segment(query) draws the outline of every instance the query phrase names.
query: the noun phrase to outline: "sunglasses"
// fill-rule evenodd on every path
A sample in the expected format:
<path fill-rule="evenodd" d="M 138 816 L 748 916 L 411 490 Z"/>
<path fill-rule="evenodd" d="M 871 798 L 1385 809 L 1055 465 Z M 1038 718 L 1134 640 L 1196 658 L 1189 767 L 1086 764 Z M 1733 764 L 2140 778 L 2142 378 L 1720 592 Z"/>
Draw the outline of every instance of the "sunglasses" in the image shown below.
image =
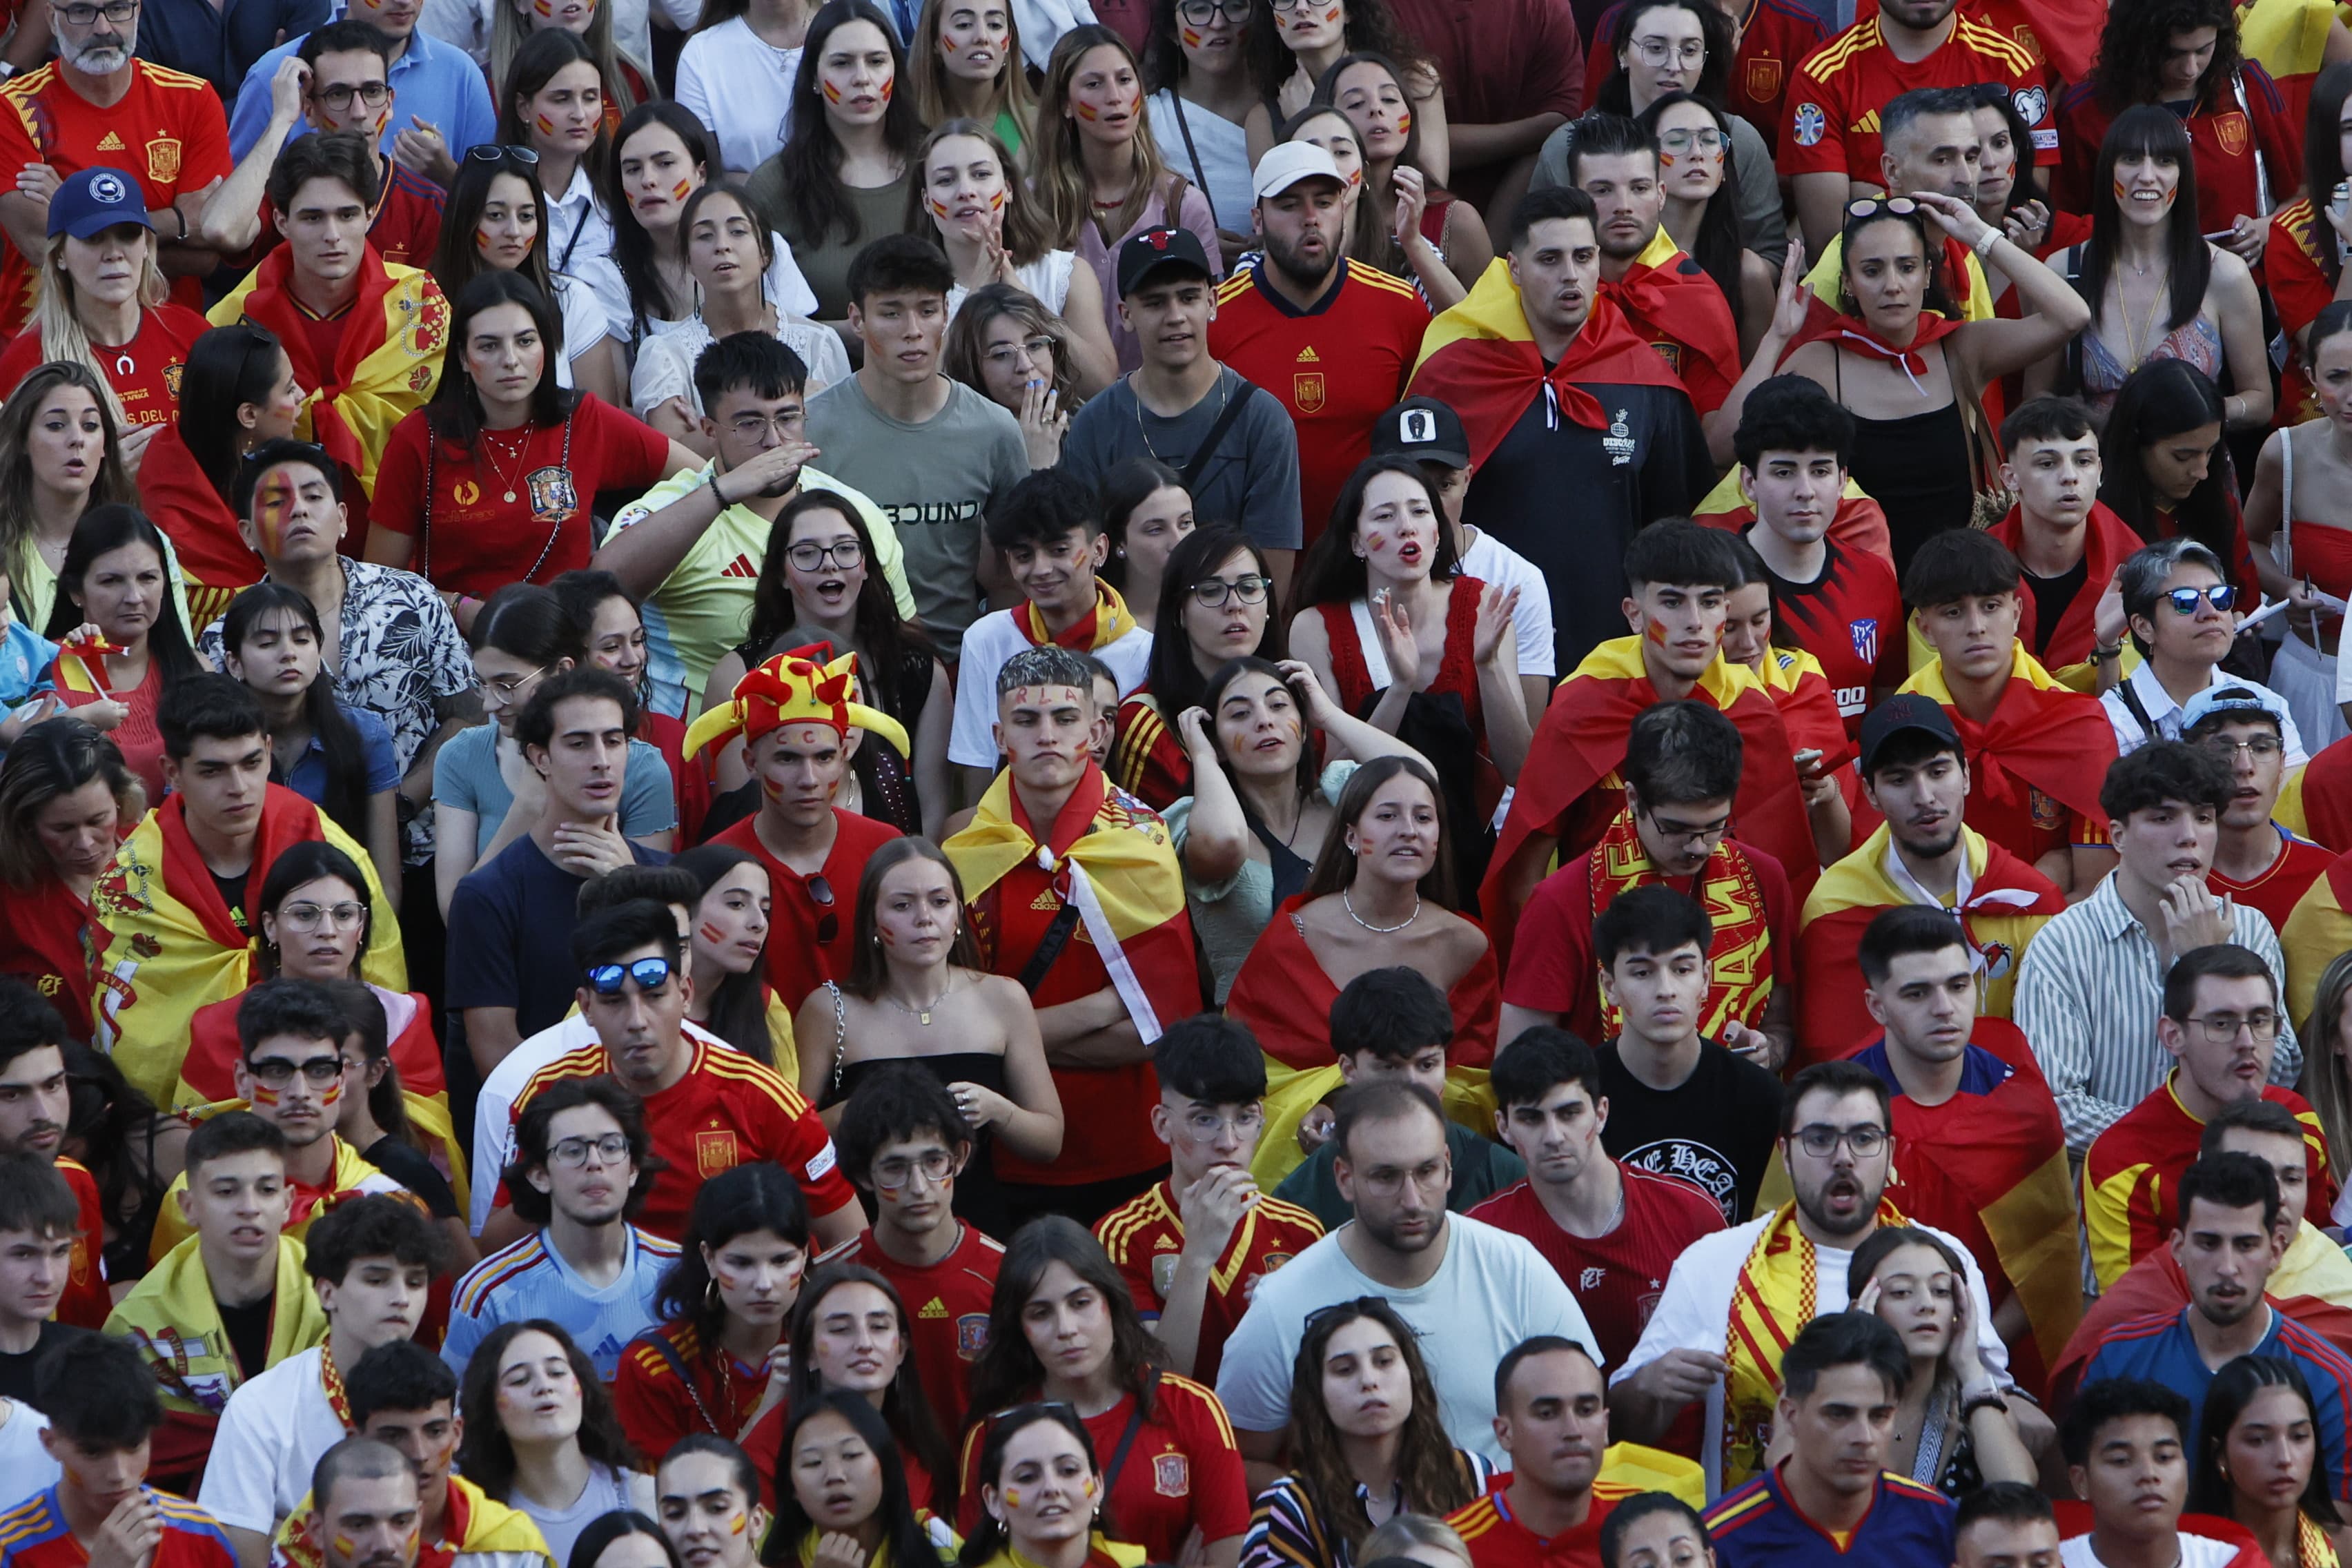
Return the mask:
<path fill-rule="evenodd" d="M 493 143 L 481 143 L 469 148 L 467 157 L 471 160 L 490 163 L 511 161 L 535 166 L 540 161 L 539 153 L 527 146 Z"/>
<path fill-rule="evenodd" d="M 589 986 L 599 996 L 611 997 L 622 994 L 625 980 L 634 980 L 642 991 L 655 991 L 666 984 L 673 974 L 673 965 L 668 958 L 654 956 L 635 961 L 627 964 L 612 963 L 591 966 L 584 972 Z"/>
<path fill-rule="evenodd" d="M 838 938 L 840 928 L 835 895 L 827 879 L 820 872 L 805 879 L 804 886 L 811 899 L 820 910 L 816 930 L 816 941 L 821 944 L 829 944 Z"/>
<path fill-rule="evenodd" d="M 1860 219 L 1883 212 L 1900 216 L 1910 216 L 1921 211 L 1919 205 L 1909 198 L 1899 197 L 1864 197 L 1850 203 L 1845 209 L 1848 218 Z"/>
<path fill-rule="evenodd" d="M 2185 616 L 2196 615 L 2200 599 L 2217 611 L 2227 612 L 2232 608 L 2237 595 L 2236 586 L 2228 584 L 2218 584 L 2205 588 L 2181 587 L 2167 591 L 2161 596 L 2178 614 Z"/>

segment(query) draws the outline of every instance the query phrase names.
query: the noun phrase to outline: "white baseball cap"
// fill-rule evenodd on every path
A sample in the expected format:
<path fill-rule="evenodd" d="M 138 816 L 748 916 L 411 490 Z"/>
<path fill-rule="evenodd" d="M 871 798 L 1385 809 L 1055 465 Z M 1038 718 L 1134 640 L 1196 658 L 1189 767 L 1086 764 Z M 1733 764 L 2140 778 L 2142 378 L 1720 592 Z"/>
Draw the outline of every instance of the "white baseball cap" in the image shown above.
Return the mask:
<path fill-rule="evenodd" d="M 1260 159 L 1253 174 L 1255 195 L 1261 200 L 1279 195 L 1304 179 L 1323 177 L 1343 187 L 1346 183 L 1328 151 L 1305 142 L 1292 142 L 1273 147 Z"/>

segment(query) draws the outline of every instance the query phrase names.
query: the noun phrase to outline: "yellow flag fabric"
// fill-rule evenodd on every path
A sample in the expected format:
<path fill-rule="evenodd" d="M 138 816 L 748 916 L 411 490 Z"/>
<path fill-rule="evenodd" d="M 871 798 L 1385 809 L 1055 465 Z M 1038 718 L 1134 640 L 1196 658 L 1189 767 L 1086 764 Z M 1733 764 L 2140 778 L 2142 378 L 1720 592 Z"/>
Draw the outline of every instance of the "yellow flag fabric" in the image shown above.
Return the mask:
<path fill-rule="evenodd" d="M 1264 1058 L 1267 1077 L 1264 1128 L 1251 1163 L 1251 1174 L 1262 1192 L 1271 1192 L 1306 1159 L 1297 1141 L 1297 1130 L 1308 1112 L 1342 1086 L 1341 1069 L 1335 1064 L 1301 1070 L 1270 1055 Z M 1441 1100 L 1449 1119 L 1486 1137 L 1494 1137 L 1496 1104 L 1486 1068 L 1448 1067 Z"/>
<path fill-rule="evenodd" d="M 126 1338 L 151 1366 L 167 1410 L 217 1417 L 231 1394 L 246 1380 L 230 1342 L 200 1255 L 198 1239 L 192 1235 L 170 1249 L 113 1309 L 103 1328 L 107 1335 Z M 329 1324 L 306 1272 L 304 1246 L 291 1236 L 280 1236 L 266 1366 L 273 1366 L 325 1341 Z"/>

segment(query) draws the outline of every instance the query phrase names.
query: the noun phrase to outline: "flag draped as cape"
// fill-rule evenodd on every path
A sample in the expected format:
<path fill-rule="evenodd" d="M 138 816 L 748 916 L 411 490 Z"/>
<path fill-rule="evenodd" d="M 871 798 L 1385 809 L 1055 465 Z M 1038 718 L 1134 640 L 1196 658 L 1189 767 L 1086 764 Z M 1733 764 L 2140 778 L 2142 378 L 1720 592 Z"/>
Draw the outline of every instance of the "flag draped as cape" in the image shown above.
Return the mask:
<path fill-rule="evenodd" d="M 1759 673 L 1780 709 L 1793 749 L 1816 749 L 1822 753 L 1822 767 L 1833 775 L 1853 760 L 1853 752 L 1834 695 L 1817 657 L 1801 647 L 1768 647 Z"/>
<path fill-rule="evenodd" d="M 1990 719 L 1980 724 L 1959 709 L 1945 679 L 1940 658 L 1916 672 L 1899 690 L 1928 696 L 1945 708 L 1961 740 L 1969 771 L 1970 801 L 2011 792 L 2006 786 L 2021 784 L 2098 825 L 2106 819 L 2098 794 L 2116 753 L 2114 730 L 2097 699 L 2066 688 L 2028 654 L 2021 644 L 2013 646 L 2011 671 L 2006 689 Z"/>
<path fill-rule="evenodd" d="M 1724 404 L 1743 363 L 1737 328 L 1722 290 L 1688 254 L 1683 252 L 1662 226 L 1619 281 L 1601 284 L 1601 296 L 1616 303 L 1634 330 L 1645 336 L 1677 375 L 1699 414 L 1711 414 Z"/>
<path fill-rule="evenodd" d="M 2042 660 L 2053 672 L 2088 661 L 2095 645 L 2094 620 L 2096 605 L 2122 562 L 2145 545 L 2137 533 L 2105 503 L 2094 501 L 2085 527 L 2086 578 L 2050 635 Z M 2023 549 L 2022 505 L 2017 505 L 1988 531 L 1990 536 L 2016 553 Z M 2021 646 L 2033 646 L 2038 640 L 2034 595 L 2021 594 L 2018 635 Z"/>

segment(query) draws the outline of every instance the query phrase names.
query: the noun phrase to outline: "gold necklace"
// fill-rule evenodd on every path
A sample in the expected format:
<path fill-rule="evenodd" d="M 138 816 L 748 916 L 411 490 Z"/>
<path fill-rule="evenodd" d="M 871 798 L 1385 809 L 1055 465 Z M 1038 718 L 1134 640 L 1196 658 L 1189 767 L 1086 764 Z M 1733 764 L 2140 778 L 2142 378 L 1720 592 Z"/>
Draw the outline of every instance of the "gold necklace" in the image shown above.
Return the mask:
<path fill-rule="evenodd" d="M 528 444 L 531 434 L 531 426 L 527 422 L 520 429 L 520 437 L 516 452 L 517 470 L 515 476 L 509 476 L 499 463 L 497 451 L 491 438 L 493 433 L 486 429 L 482 432 L 481 449 L 488 458 L 494 475 L 504 487 L 503 500 L 510 505 L 518 500 L 518 486 L 524 465 L 527 461 Z"/>
<path fill-rule="evenodd" d="M 879 994 L 884 1002 L 903 1014 L 916 1017 L 921 1026 L 929 1026 L 932 1023 L 932 1012 L 940 1006 L 957 987 L 957 977 L 951 974 L 948 986 L 929 1003 L 919 1008 L 899 1002 L 886 991 Z"/>
<path fill-rule="evenodd" d="M 2148 307 L 2146 321 L 2138 330 L 2134 331 L 2129 306 L 2125 299 L 2123 283 L 2119 276 L 2116 284 L 2118 301 L 2127 332 L 2126 349 L 2132 356 L 2126 369 L 2126 374 L 2140 367 L 2153 350 L 2154 342 L 2148 340 L 2155 328 L 2158 310 L 2162 305 L 2168 302 L 2168 287 L 2170 266 L 2168 259 L 2164 270 L 2159 276 Z"/>

